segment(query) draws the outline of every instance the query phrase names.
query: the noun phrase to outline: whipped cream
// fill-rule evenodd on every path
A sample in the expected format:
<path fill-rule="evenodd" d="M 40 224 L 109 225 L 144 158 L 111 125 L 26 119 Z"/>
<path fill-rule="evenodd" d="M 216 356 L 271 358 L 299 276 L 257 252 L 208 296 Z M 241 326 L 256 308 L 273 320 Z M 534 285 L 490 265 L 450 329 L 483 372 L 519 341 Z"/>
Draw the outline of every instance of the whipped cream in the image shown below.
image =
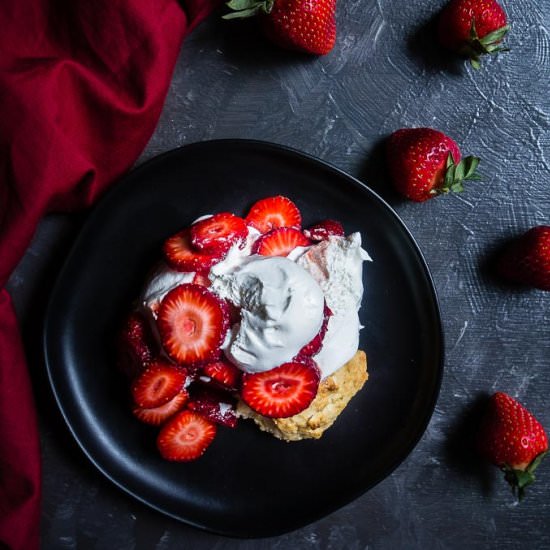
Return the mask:
<path fill-rule="evenodd" d="M 358 349 L 359 333 L 361 327 L 358 313 L 363 295 L 362 264 L 365 260 L 371 261 L 370 255 L 361 247 L 361 235 L 357 232 L 345 237 L 332 236 L 327 240 L 310 247 L 297 258 L 297 263 L 306 269 L 321 287 L 328 306 L 333 314 L 330 318 L 321 351 L 312 358 L 320 368 L 323 378 L 330 375 L 351 359 Z"/>
<path fill-rule="evenodd" d="M 241 309 L 241 321 L 233 327 L 229 341 L 225 343 L 225 354 L 245 372 L 253 373 L 266 371 L 291 360 L 308 343 L 316 336 L 320 329 L 323 321 L 324 296 L 320 287 L 306 270 L 294 262 L 284 257 L 269 257 L 252 255 L 238 267 L 223 275 L 214 275 L 212 282 L 212 289 L 223 298 L 227 299 Z"/>
<path fill-rule="evenodd" d="M 235 243 L 229 250 L 225 258 L 210 269 L 211 290 L 241 309 L 241 321 L 233 326 L 227 335 L 222 348 L 229 359 L 244 371 L 252 373 L 269 370 L 290 360 L 318 334 L 323 321 L 324 300 L 332 312 L 320 352 L 312 358 L 321 370 L 322 379 L 329 376 L 352 358 L 358 349 L 360 326 L 358 313 L 363 295 L 362 262 L 371 258 L 361 246 L 361 234 L 354 233 L 346 237 L 331 236 L 328 240 L 306 247 L 297 247 L 286 258 L 252 255 L 253 244 L 261 233 L 250 226 L 248 235 L 244 242 Z M 142 293 L 141 302 L 155 317 L 160 303 L 166 294 L 178 285 L 192 282 L 195 274 L 175 271 L 162 262 L 153 274 Z"/>
<path fill-rule="evenodd" d="M 193 282 L 195 272 L 181 272 L 171 269 L 165 262 L 161 262 L 156 268 L 147 284 L 143 290 L 141 296 L 142 305 L 152 313 L 155 318 L 161 301 L 168 292 L 179 285 Z"/>

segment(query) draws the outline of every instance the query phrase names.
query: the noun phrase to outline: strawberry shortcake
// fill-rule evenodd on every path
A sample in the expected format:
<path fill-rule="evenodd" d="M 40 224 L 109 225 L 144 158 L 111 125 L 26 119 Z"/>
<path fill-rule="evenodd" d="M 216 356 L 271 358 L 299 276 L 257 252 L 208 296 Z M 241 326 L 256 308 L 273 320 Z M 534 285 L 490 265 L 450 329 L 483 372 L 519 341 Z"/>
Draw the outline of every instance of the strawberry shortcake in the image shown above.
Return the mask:
<path fill-rule="evenodd" d="M 289 198 L 278 196 L 258 200 L 243 218 L 227 211 L 202 217 L 166 240 L 163 246 L 163 259 L 149 278 L 134 310 L 130 313 L 121 332 L 119 362 L 131 380 L 130 391 L 134 416 L 143 422 L 160 427 L 156 444 L 161 455 L 168 460 L 187 461 L 200 457 L 213 440 L 219 425 L 234 429 L 239 419 L 252 419 L 259 428 L 287 441 L 321 437 L 367 380 L 366 354 L 358 349 L 360 325 L 358 313 L 363 295 L 362 272 L 364 260 L 371 260 L 361 245 L 360 233 L 345 234 L 342 224 L 329 219 L 303 230 L 301 212 Z"/>

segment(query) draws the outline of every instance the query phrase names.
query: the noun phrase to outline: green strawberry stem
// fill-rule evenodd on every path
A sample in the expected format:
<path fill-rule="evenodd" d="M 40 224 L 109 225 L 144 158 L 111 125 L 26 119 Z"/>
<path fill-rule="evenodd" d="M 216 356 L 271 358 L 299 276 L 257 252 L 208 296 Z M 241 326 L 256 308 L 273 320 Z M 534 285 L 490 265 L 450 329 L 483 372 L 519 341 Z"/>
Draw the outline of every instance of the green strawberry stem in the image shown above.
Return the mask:
<path fill-rule="evenodd" d="M 505 474 L 505 480 L 511 485 L 513 494 L 517 497 L 519 502 L 521 502 L 525 495 L 525 488 L 535 481 L 535 477 L 534 472 L 540 464 L 542 460 L 549 451 L 546 451 L 536 456 L 530 464 L 523 470 L 515 469 L 505 464 L 501 469 Z"/>
<path fill-rule="evenodd" d="M 467 180 L 474 181 L 481 179 L 479 174 L 475 171 L 481 159 L 473 156 L 469 156 L 463 159 L 456 165 L 450 152 L 447 158 L 445 177 L 442 184 L 438 187 L 431 190 L 431 194 L 443 194 L 451 192 L 462 192 L 464 189 L 463 182 Z"/>
<path fill-rule="evenodd" d="M 500 52 L 506 52 L 510 49 L 499 46 L 503 39 L 510 29 L 510 26 L 506 25 L 480 38 L 477 33 L 475 25 L 475 17 L 472 21 L 470 32 L 470 39 L 461 50 L 462 54 L 469 58 L 472 66 L 476 70 L 480 68 L 480 56 L 487 54 L 494 55 Z"/>
<path fill-rule="evenodd" d="M 275 0 L 231 0 L 225 4 L 233 11 L 223 16 L 224 19 L 244 18 L 253 16 L 262 12 L 265 14 L 269 14 L 273 7 Z"/>

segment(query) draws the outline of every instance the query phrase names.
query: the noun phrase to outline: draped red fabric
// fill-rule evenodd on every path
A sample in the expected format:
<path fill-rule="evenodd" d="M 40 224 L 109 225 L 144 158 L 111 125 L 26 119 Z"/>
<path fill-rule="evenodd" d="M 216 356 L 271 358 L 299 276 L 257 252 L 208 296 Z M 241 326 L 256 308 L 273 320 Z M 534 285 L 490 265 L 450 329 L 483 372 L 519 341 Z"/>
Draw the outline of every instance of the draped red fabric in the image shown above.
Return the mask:
<path fill-rule="evenodd" d="M 90 206 L 110 184 L 131 167 L 148 141 L 157 123 L 183 37 L 220 2 L 215 0 L 3 0 L 0 4 L 0 504 L 0 545 L 16 550 L 31 550 L 39 546 L 40 458 L 36 418 L 25 358 L 11 301 L 4 285 L 28 246 L 41 216 L 50 211 L 70 211 Z"/>

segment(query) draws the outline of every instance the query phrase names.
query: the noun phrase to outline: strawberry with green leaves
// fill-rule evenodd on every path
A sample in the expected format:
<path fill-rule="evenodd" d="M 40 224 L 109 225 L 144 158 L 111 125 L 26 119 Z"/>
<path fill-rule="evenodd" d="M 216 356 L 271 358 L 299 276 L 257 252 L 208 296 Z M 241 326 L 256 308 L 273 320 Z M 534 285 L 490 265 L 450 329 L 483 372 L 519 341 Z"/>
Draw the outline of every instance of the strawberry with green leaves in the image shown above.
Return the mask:
<path fill-rule="evenodd" d="M 488 54 L 494 54 L 508 50 L 500 45 L 505 36 L 509 30 L 506 14 L 501 6 L 494 0 L 451 0 L 442 11 L 438 23 L 439 42 L 445 47 L 470 59 L 472 66 L 477 69 L 480 67 L 480 56 Z"/>
<path fill-rule="evenodd" d="M 387 161 L 390 174 L 396 188 L 402 195 L 418 203 L 445 193 L 463 191 L 463 182 L 467 180 L 475 180 L 479 179 L 476 169 L 480 161 L 478 157 L 469 156 L 461 160 L 461 152 L 456 142 L 442 132 L 429 128 L 399 129 L 389 137 L 387 144 Z"/>
<path fill-rule="evenodd" d="M 336 0 L 230 0 L 226 5 L 233 11 L 223 17 L 226 19 L 251 17 L 256 15 L 260 16 L 263 29 L 267 37 L 276 44 L 282 47 L 317 55 L 323 55 L 329 53 L 334 47 L 336 36 L 336 25 L 335 16 Z"/>
<path fill-rule="evenodd" d="M 543 427 L 533 415 L 517 401 L 503 392 L 497 392 L 490 399 L 478 433 L 478 450 L 489 461 L 500 468 L 505 474 L 505 479 L 511 486 L 514 493 L 521 500 L 524 495 L 525 488 L 535 480 L 534 472 L 548 451 L 548 438 Z"/>

